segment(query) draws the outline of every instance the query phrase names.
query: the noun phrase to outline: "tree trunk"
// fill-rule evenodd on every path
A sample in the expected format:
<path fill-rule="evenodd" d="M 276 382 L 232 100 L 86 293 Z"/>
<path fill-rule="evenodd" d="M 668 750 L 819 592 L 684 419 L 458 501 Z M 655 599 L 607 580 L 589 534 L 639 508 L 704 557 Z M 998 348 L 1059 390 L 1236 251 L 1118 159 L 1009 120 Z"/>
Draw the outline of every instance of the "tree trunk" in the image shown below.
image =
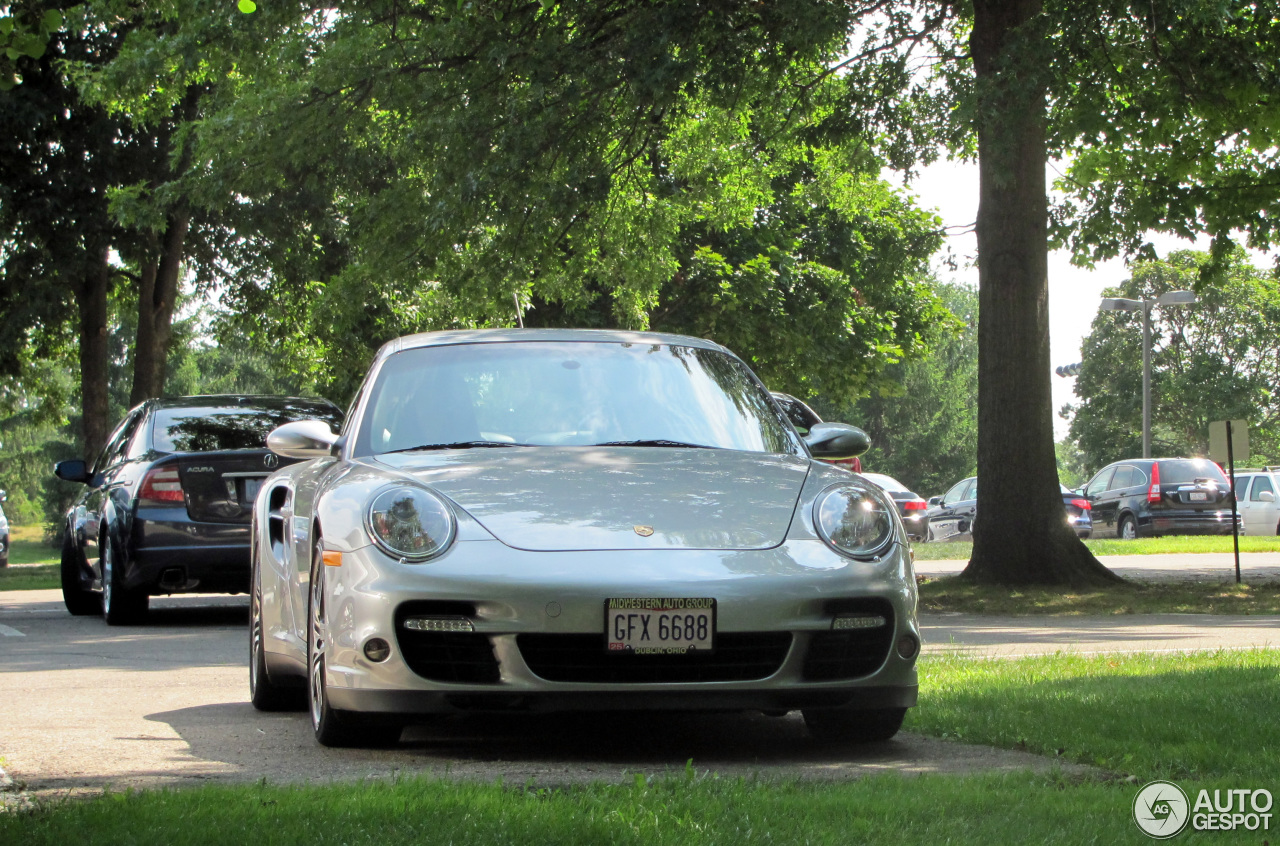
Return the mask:
<path fill-rule="evenodd" d="M 108 256 L 108 249 L 101 250 L 101 263 L 82 278 L 77 296 L 80 321 L 79 346 L 82 404 L 82 455 L 92 463 L 105 445 L 110 427 L 108 393 L 108 363 L 109 359 L 107 298 L 111 272 Z"/>
<path fill-rule="evenodd" d="M 190 216 L 187 212 L 177 212 L 169 217 L 160 255 L 142 269 L 138 306 L 138 324 L 135 348 L 134 372 L 130 403 L 134 405 L 163 393 L 166 373 L 167 358 L 172 332 L 172 320 L 179 287 L 181 265 L 186 234 L 189 226 Z"/>
<path fill-rule="evenodd" d="M 962 577 L 973 581 L 998 584 L 1098 584 L 1119 580 L 1094 557 L 1068 526 L 1060 493 L 1053 436 L 1048 327 L 1045 88 L 1040 79 L 1046 45 L 1036 28 L 1042 0 L 975 0 L 971 47 L 980 95 L 978 129 L 980 192 L 977 225 L 979 276 L 978 488 L 973 555 Z"/>

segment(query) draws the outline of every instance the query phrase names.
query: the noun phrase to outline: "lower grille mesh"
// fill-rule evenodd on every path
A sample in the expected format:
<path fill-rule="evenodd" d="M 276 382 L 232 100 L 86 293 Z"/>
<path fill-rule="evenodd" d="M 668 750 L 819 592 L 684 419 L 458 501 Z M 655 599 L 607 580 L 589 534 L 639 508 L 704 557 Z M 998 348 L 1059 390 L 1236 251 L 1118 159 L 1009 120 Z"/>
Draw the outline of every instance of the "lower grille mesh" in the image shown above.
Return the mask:
<path fill-rule="evenodd" d="M 711 652 L 676 655 L 642 655 L 606 651 L 604 635 L 598 634 L 527 634 L 518 636 L 517 643 L 524 659 L 532 672 L 547 681 L 626 684 L 631 683 L 667 683 L 759 680 L 778 672 L 790 648 L 792 636 L 786 632 L 765 633 L 724 633 L 716 635 L 715 648 Z"/>

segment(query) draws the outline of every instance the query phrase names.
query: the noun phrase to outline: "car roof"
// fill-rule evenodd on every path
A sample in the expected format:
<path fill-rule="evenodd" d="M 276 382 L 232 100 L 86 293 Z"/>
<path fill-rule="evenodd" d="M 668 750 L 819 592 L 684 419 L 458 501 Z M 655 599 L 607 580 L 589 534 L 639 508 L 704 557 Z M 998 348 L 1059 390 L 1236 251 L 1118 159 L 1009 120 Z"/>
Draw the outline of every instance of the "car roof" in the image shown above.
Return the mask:
<path fill-rule="evenodd" d="M 896 489 L 904 491 L 910 491 L 905 485 L 893 477 L 880 473 L 867 472 L 860 475 L 873 481 L 874 482 L 878 479 L 884 480 L 896 486 Z"/>
<path fill-rule="evenodd" d="M 220 407 L 240 407 L 278 410 L 302 404 L 338 408 L 335 404 L 328 399 L 313 397 L 294 397 L 273 395 L 218 394 L 220 395 L 199 395 L 155 398 L 147 401 L 148 405 L 156 409 Z"/>
<path fill-rule="evenodd" d="M 540 341 L 545 342 L 575 342 L 656 344 L 692 347 L 713 350 L 733 355 L 731 351 L 712 341 L 696 337 L 665 333 L 591 329 L 540 329 L 502 329 L 450 330 L 422 333 L 400 337 L 384 344 L 375 357 L 375 361 L 408 349 L 446 345 Z"/>

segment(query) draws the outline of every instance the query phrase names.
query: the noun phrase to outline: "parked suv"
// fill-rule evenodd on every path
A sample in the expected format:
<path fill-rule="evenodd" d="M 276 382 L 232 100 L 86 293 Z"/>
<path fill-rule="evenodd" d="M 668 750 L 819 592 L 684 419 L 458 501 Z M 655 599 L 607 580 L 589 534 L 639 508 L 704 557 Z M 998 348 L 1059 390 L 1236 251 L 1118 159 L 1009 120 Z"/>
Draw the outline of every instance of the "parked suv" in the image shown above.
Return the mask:
<path fill-rule="evenodd" d="M 1229 481 L 1218 465 L 1207 458 L 1164 458 L 1160 459 L 1133 459 L 1115 462 L 1104 467 L 1082 489 L 1083 496 L 1090 503 L 1095 537 L 1131 538 L 1170 534 L 1228 534 L 1232 533 L 1231 490 Z"/>
<path fill-rule="evenodd" d="M 1237 470 L 1235 474 L 1235 486 L 1241 523 L 1241 534 L 1254 535 L 1280 535 L 1280 502 L 1276 502 L 1280 494 L 1280 466 L 1269 466 L 1261 469 L 1249 469 Z"/>

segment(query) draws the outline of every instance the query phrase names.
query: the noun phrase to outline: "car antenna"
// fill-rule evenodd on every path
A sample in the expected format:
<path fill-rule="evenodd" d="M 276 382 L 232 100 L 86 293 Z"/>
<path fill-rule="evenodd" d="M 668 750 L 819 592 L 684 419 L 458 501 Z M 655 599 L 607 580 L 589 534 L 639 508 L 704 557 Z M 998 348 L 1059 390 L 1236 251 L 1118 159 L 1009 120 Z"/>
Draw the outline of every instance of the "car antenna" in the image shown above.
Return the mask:
<path fill-rule="evenodd" d="M 521 305 L 519 300 L 518 293 L 513 291 L 513 299 L 515 303 L 517 323 L 519 328 L 523 329 L 524 328 Z"/>

